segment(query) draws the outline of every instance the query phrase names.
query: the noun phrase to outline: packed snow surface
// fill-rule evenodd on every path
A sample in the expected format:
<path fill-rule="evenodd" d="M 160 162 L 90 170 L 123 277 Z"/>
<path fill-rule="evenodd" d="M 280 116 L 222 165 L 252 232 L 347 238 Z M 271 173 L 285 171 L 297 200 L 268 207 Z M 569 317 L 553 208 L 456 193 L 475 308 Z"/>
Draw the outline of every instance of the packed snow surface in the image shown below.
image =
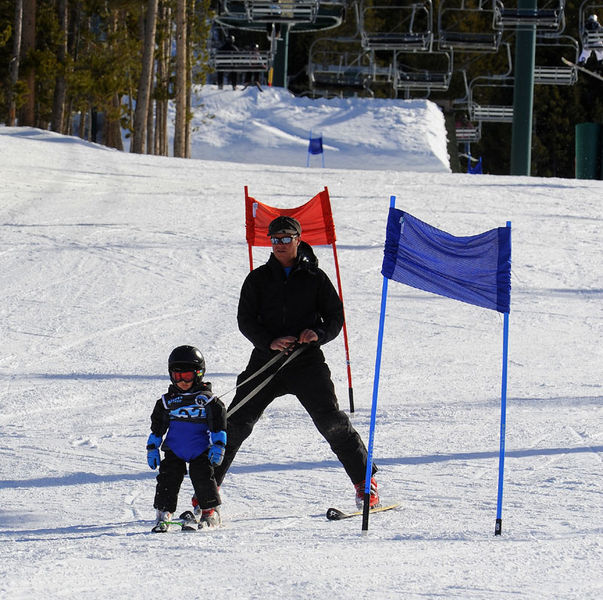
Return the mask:
<path fill-rule="evenodd" d="M 1 173 L 0 308 L 0 598 L 9 600 L 126 598 L 130 600 L 388 599 L 598 599 L 603 597 L 602 338 L 602 182 L 448 174 L 425 148 L 446 143 L 422 141 L 415 154 L 398 138 L 372 127 L 352 100 L 348 112 L 339 112 L 339 141 L 328 140 L 327 168 L 304 168 L 306 131 L 289 129 L 298 144 L 297 166 L 256 159 L 258 139 L 235 135 L 213 158 L 240 161 L 188 160 L 122 153 L 35 129 L 0 128 Z M 345 473 L 294 397 L 276 399 L 239 453 L 222 487 L 224 528 L 206 533 L 151 535 L 155 474 L 147 467 L 145 446 L 154 402 L 167 388 L 166 358 L 174 346 L 193 343 L 203 351 L 214 391 L 229 403 L 237 374 L 244 368 L 252 346 L 237 330 L 236 311 L 240 286 L 249 269 L 244 227 L 244 185 L 257 200 L 285 208 L 300 206 L 327 185 L 331 196 L 348 329 L 355 411 L 350 419 L 368 442 L 383 278 L 380 273 L 390 195 L 396 196 L 396 206 L 456 236 L 472 235 L 512 221 L 513 249 L 505 471 L 502 536 L 494 536 L 497 496 L 503 318 L 500 314 L 389 282 L 374 445 L 381 500 L 401 502 L 400 509 L 371 516 L 368 533 L 362 536 L 360 520 L 326 521 L 326 508 L 354 509 L 353 489 Z M 343 409 L 350 411 L 343 335 L 324 347 Z M 349 138 L 356 134 L 372 144 L 362 171 Z M 258 93 L 249 103 L 270 104 L 275 114 L 286 114 L 291 105 Z M 319 262 L 335 282 L 332 248 L 318 247 Z M 250 110 L 246 127 L 267 130 L 273 126 Z M 188 509 L 192 487 L 185 477 L 178 510 Z M 220 108 L 221 129 L 236 131 L 237 106 L 230 124 Z M 255 265 L 267 260 L 269 248 L 254 249 Z M 408 128 L 422 130 L 427 107 Z M 395 153 L 408 167 L 391 162 Z M 373 170 L 381 156 L 385 170 Z"/>

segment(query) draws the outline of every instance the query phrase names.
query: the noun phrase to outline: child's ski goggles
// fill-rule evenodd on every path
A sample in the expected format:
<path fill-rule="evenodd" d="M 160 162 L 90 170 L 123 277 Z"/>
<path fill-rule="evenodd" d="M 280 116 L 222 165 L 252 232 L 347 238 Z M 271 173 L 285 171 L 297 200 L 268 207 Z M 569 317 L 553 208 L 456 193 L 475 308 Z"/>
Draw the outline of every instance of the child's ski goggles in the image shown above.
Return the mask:
<path fill-rule="evenodd" d="M 187 371 L 171 371 L 172 378 L 175 383 L 182 381 L 186 383 L 190 383 L 193 382 L 197 373 L 196 371 L 189 370 Z"/>

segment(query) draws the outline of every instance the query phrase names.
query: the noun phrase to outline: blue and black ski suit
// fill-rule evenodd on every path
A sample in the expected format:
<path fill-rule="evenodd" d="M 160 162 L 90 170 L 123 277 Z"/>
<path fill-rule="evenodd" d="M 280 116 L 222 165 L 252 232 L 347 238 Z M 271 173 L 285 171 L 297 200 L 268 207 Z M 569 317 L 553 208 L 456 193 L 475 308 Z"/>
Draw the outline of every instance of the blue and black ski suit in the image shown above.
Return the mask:
<path fill-rule="evenodd" d="M 218 432 L 226 429 L 226 412 L 223 402 L 212 395 L 210 382 L 202 382 L 187 392 L 183 392 L 171 384 L 168 390 L 156 403 L 151 416 L 151 432 L 157 436 L 162 437 L 167 433 L 161 448 L 165 453 L 159 467 L 154 505 L 156 509 L 173 513 L 176 509 L 178 494 L 189 463 L 189 475 L 201 509 L 212 508 L 221 504 L 213 467 L 208 460 L 208 450 L 211 444 L 210 432 Z"/>

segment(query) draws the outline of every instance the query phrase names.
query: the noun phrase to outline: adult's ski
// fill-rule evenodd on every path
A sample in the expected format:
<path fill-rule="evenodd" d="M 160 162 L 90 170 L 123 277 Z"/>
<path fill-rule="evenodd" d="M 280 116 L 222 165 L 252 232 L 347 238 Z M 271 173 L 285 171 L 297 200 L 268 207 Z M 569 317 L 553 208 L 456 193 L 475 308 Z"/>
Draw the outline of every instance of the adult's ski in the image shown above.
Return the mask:
<path fill-rule="evenodd" d="M 364 510 L 360 510 L 346 513 L 336 508 L 329 508 L 326 513 L 326 518 L 329 520 L 340 520 L 362 515 Z M 388 511 L 399 507 L 401 503 L 395 503 L 390 505 L 380 506 L 376 507 L 369 510 L 369 514 L 371 514 Z"/>
<path fill-rule="evenodd" d="M 564 57 L 562 57 L 563 63 L 569 66 L 571 66 L 599 80 L 603 81 L 603 75 L 602 75 L 584 67 L 570 61 Z"/>

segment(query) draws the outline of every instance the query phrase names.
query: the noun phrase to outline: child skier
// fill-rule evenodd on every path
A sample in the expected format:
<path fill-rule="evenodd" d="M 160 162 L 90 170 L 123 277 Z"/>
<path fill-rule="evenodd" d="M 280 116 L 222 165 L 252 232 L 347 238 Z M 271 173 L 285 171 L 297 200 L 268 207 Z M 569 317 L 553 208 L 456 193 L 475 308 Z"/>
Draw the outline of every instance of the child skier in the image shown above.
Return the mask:
<path fill-rule="evenodd" d="M 224 404 L 211 393 L 211 383 L 202 381 L 205 370 L 205 361 L 200 351 L 192 346 L 184 345 L 173 349 L 168 360 L 168 367 L 171 383 L 167 392 L 156 403 L 151 416 L 151 433 L 147 442 L 147 455 L 149 467 L 154 470 L 159 466 L 154 504 L 156 511 L 156 522 L 152 532 L 167 532 L 177 505 L 178 494 L 189 462 L 189 473 L 198 503 L 193 513 L 189 511 L 183 514 L 183 530 L 220 526 L 221 521 L 219 507 L 221 502 L 214 474 L 214 466 L 222 463 L 226 441 L 226 412 Z M 159 447 L 164 451 L 164 457 L 161 461 Z"/>

